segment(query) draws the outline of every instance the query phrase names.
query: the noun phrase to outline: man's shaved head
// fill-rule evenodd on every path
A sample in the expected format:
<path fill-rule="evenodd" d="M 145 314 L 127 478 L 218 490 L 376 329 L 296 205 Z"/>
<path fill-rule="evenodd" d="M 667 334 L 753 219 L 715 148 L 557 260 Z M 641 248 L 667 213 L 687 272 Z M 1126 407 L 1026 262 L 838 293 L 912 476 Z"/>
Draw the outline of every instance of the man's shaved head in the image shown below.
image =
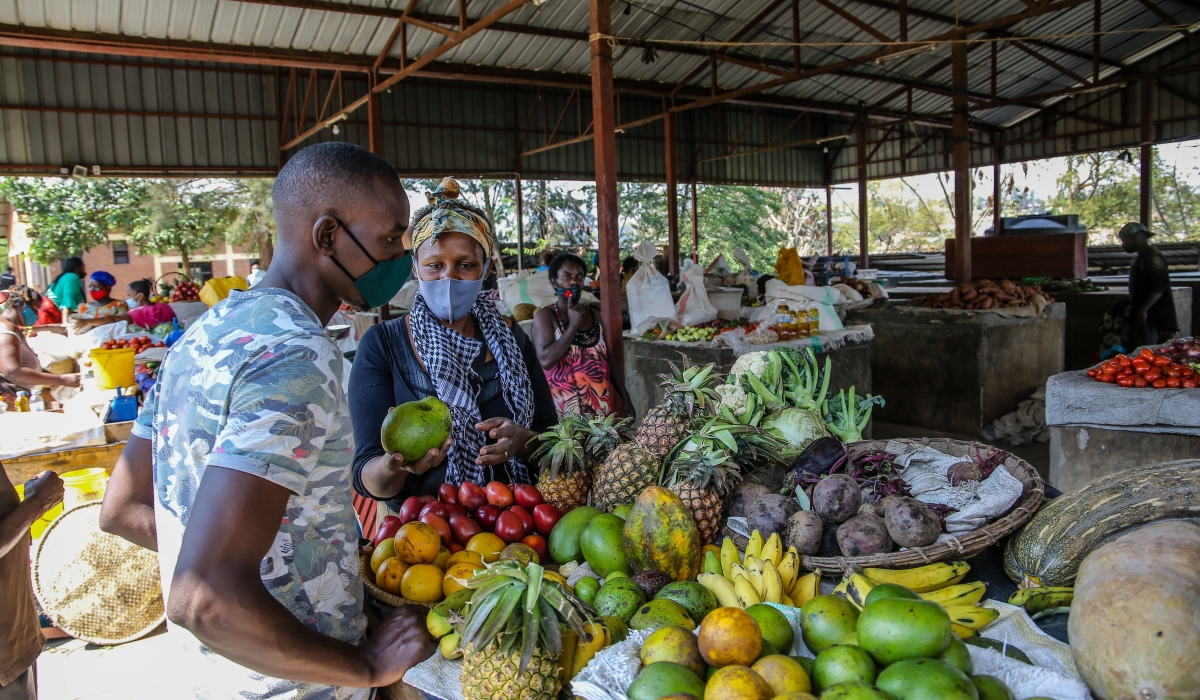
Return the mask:
<path fill-rule="evenodd" d="M 343 142 L 325 142 L 306 147 L 291 157 L 277 176 L 272 193 L 275 218 L 281 224 L 280 229 L 289 228 L 286 224 L 303 224 L 306 218 L 304 212 L 333 209 L 344 213 L 348 206 L 373 192 L 373 185 L 377 179 L 398 181 L 398 174 L 386 160 L 359 146 Z"/>

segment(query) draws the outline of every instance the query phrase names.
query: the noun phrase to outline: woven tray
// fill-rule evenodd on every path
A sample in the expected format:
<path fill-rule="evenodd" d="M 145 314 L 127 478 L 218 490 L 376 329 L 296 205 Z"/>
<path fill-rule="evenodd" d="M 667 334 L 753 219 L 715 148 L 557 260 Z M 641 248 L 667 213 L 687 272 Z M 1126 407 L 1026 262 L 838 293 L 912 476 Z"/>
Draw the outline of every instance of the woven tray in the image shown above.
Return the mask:
<path fill-rule="evenodd" d="M 965 559 L 976 555 L 1024 525 L 1038 509 L 1044 500 L 1044 481 L 1029 463 L 1008 452 L 1002 463 L 1009 473 L 1023 483 L 1025 489 L 1016 504 L 1004 515 L 981 528 L 928 546 L 860 557 L 821 557 L 801 555 L 802 568 L 830 573 L 836 571 L 847 572 L 865 567 L 896 568 L 907 568 L 950 559 Z M 985 458 L 1003 450 L 981 443 L 939 438 L 892 440 L 924 445 L 944 453 L 959 457 L 975 457 L 976 453 Z M 870 440 L 848 444 L 848 451 L 853 457 L 871 450 L 885 450 L 889 440 Z M 748 540 L 725 526 L 723 530 L 743 551 Z"/>
<path fill-rule="evenodd" d="M 370 553 L 360 553 L 360 571 L 362 576 L 364 588 L 368 595 L 383 603 L 393 607 L 398 607 L 402 605 L 419 605 L 432 608 L 432 604 L 417 602 L 384 591 L 375 584 L 374 575 L 370 567 Z"/>

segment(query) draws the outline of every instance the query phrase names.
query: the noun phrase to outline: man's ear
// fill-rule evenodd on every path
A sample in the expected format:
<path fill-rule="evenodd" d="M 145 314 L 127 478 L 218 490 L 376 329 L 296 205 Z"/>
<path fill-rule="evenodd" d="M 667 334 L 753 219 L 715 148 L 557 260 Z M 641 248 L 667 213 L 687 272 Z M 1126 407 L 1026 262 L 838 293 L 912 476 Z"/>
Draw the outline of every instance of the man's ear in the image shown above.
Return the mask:
<path fill-rule="evenodd" d="M 332 258 L 335 254 L 334 245 L 340 226 L 334 217 L 327 215 L 323 215 L 314 222 L 312 233 L 314 247 L 324 256 Z"/>

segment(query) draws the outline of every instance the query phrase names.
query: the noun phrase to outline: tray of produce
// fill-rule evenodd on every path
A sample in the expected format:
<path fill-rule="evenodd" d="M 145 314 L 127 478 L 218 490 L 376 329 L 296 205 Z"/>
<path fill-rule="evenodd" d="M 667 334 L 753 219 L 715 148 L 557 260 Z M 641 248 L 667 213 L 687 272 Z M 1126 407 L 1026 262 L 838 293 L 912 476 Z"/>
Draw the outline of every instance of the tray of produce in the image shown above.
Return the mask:
<path fill-rule="evenodd" d="M 1051 303 L 1055 300 L 1037 284 L 1018 284 L 1006 279 L 998 283 L 985 279 L 977 283 L 965 281 L 950 292 L 915 299 L 910 302 L 910 306 L 917 307 L 954 310 L 990 310 L 1013 309 L 1028 307 L 1037 307 L 1038 303 Z"/>
<path fill-rule="evenodd" d="M 1200 366 L 1200 345 L 1193 339 L 1175 339 L 1166 345 L 1150 348 L 1143 348 L 1133 356 L 1119 354 L 1086 371 L 1087 376 L 1099 382 L 1111 384 L 1126 388 L 1181 389 L 1195 389 L 1200 383 L 1200 375 L 1196 374 Z"/>

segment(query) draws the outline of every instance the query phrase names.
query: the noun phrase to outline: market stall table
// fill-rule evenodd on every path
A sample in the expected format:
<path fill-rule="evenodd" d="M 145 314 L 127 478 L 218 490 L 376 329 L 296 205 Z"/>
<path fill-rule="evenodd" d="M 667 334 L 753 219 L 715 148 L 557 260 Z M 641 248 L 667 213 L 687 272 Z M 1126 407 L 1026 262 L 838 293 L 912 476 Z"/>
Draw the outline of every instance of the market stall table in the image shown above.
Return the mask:
<path fill-rule="evenodd" d="M 993 420 L 1009 412 L 1045 384 L 1047 378 L 1063 370 L 1065 311 L 1062 304 L 1052 304 L 1039 316 L 1008 317 L 1000 312 L 927 309 L 891 304 L 886 307 L 848 311 L 846 324 L 871 324 L 875 335 L 875 351 L 870 354 L 873 393 L 884 396 L 887 403 L 873 415 L 876 419 L 898 424 L 966 435 L 977 435 Z"/>

